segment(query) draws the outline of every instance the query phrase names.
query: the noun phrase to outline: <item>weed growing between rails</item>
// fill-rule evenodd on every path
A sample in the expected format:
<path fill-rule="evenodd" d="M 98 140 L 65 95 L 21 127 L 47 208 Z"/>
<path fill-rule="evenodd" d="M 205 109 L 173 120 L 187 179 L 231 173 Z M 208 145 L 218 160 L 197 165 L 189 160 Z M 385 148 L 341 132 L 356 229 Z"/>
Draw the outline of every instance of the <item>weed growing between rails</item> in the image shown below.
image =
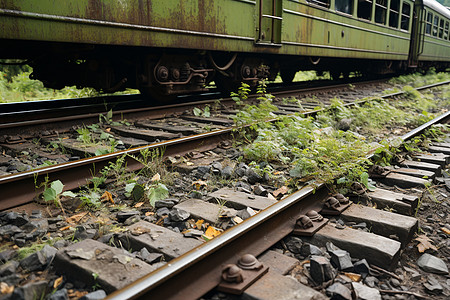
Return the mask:
<path fill-rule="evenodd" d="M 408 94 L 396 102 L 391 102 L 378 98 L 371 99 L 358 105 L 350 107 L 344 105 L 344 102 L 337 98 L 331 100 L 332 104 L 316 115 L 315 119 L 297 114 L 286 116 L 277 116 L 272 112 L 277 109 L 272 103 L 273 96 L 266 93 L 263 84 L 260 88 L 260 103 L 256 105 L 248 105 L 241 107 L 234 120 L 237 125 L 249 125 L 244 129 L 239 130 L 240 135 L 243 139 L 235 143 L 242 146 L 242 160 L 250 164 L 255 163 L 271 163 L 284 166 L 289 169 L 290 179 L 288 183 L 292 186 L 302 185 L 306 182 L 323 182 L 335 189 L 339 187 L 346 188 L 356 181 L 363 183 L 367 188 L 371 189 L 366 170 L 372 163 L 366 159 L 367 154 L 374 153 L 378 163 L 389 165 L 391 159 L 396 157 L 396 150 L 390 146 L 390 136 L 385 136 L 386 132 L 390 135 L 401 127 L 400 133 L 428 121 L 435 116 L 421 109 L 433 109 L 435 105 L 425 106 L 418 110 L 404 111 L 405 107 L 416 107 L 417 97 L 410 99 Z M 246 88 L 244 85 L 234 97 L 245 100 L 246 94 Z M 404 143 L 404 148 L 411 150 L 416 140 Z M 334 178 L 340 178 L 335 187 L 333 183 Z"/>

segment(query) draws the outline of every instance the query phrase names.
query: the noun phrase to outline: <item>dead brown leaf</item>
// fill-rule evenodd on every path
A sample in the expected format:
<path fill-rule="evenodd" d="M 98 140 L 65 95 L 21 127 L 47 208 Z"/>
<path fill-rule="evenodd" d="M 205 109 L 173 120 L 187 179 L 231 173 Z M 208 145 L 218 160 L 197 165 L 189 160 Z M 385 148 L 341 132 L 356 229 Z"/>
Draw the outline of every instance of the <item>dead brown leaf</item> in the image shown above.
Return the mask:
<path fill-rule="evenodd" d="M 14 286 L 10 286 L 6 283 L 4 282 L 0 282 L 0 293 L 3 294 L 9 294 L 13 292 L 14 290 Z"/>
<path fill-rule="evenodd" d="M 354 282 L 359 282 L 361 279 L 361 275 L 359 274 L 347 272 L 344 272 L 344 275 L 348 277 Z"/>
<path fill-rule="evenodd" d="M 199 219 L 195 224 L 196 228 L 200 230 L 201 230 L 202 226 L 202 225 L 204 222 L 204 220 L 203 219 Z"/>
<path fill-rule="evenodd" d="M 101 197 L 100 198 L 101 201 L 103 202 L 107 201 L 113 203 L 111 204 L 115 204 L 115 203 L 113 199 L 112 195 L 109 191 L 105 191 Z"/>
<path fill-rule="evenodd" d="M 199 180 L 192 182 L 192 186 L 195 187 L 196 190 L 200 190 L 200 189 L 208 187 L 207 186 L 207 182 L 206 182 L 202 180 Z"/>
<path fill-rule="evenodd" d="M 135 204 L 134 207 L 137 208 L 141 207 L 144 203 L 145 202 L 139 202 Z"/>
<path fill-rule="evenodd" d="M 281 194 L 282 195 L 286 194 L 288 192 L 288 188 L 287 186 L 283 186 L 273 192 L 273 195 L 276 197 Z"/>
<path fill-rule="evenodd" d="M 429 249 L 431 249 L 437 251 L 438 249 L 431 243 L 431 239 L 430 239 L 425 235 L 420 235 L 414 239 L 420 243 L 417 246 L 419 252 L 422 253 L 426 250 Z"/>
<path fill-rule="evenodd" d="M 77 224 L 89 213 L 87 212 L 82 212 L 77 214 L 76 214 L 68 218 L 66 218 L 66 222 L 70 224 Z"/>
<path fill-rule="evenodd" d="M 450 230 L 448 228 L 444 227 L 442 227 L 441 230 L 442 231 L 448 235 L 450 235 Z"/>
<path fill-rule="evenodd" d="M 159 173 L 156 173 L 151 179 L 152 182 L 159 181 L 160 181 L 161 177 Z"/>
<path fill-rule="evenodd" d="M 54 281 L 53 288 L 56 289 L 62 284 L 63 280 L 63 276 L 62 276 L 58 278 Z"/>
<path fill-rule="evenodd" d="M 221 234 L 221 232 L 220 230 L 215 228 L 211 226 L 209 226 L 203 236 L 204 239 L 206 240 L 210 240 L 215 237 Z"/>

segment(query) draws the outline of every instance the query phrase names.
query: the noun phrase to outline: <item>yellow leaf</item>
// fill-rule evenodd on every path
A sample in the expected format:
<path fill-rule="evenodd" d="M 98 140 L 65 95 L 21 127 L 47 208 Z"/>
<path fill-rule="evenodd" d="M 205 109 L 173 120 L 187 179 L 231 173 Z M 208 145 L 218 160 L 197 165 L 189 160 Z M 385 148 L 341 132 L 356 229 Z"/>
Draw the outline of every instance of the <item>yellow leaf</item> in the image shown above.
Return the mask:
<path fill-rule="evenodd" d="M 113 201 L 112 194 L 109 192 L 107 191 L 106 190 L 100 198 L 103 201 L 108 201 L 112 203 L 113 204 L 115 204 L 114 199 Z"/>
<path fill-rule="evenodd" d="M 200 230 L 202 226 L 202 225 L 204 222 L 205 221 L 201 219 L 199 220 L 195 223 L 196 228 Z"/>
<path fill-rule="evenodd" d="M 442 227 L 441 230 L 448 235 L 450 235 L 450 230 L 448 228 L 444 227 Z"/>
<path fill-rule="evenodd" d="M 147 212 L 146 211 L 145 216 L 150 216 L 156 214 L 153 212 Z"/>
<path fill-rule="evenodd" d="M 159 181 L 160 181 L 161 177 L 157 172 L 151 179 L 152 182 Z"/>
<path fill-rule="evenodd" d="M 137 208 L 141 207 L 144 203 L 145 202 L 139 202 L 135 204 L 134 207 Z"/>
<path fill-rule="evenodd" d="M 210 240 L 215 237 L 221 234 L 221 231 L 211 226 L 209 226 L 203 236 L 206 240 Z"/>
<path fill-rule="evenodd" d="M 67 230 L 72 226 L 69 225 L 67 226 L 62 227 L 58 230 L 63 231 Z"/>
<path fill-rule="evenodd" d="M 62 276 L 58 278 L 54 281 L 53 288 L 55 289 L 60 285 L 62 284 L 63 280 L 63 276 Z"/>
<path fill-rule="evenodd" d="M 361 275 L 359 274 L 354 273 L 344 272 L 345 276 L 349 277 L 352 281 L 357 282 L 359 282 L 361 279 Z"/>
<path fill-rule="evenodd" d="M 425 235 L 420 235 L 414 239 L 420 243 L 417 246 L 419 252 L 422 253 L 426 250 L 429 249 L 431 249 L 437 251 L 438 249 L 432 244 L 430 239 Z"/>

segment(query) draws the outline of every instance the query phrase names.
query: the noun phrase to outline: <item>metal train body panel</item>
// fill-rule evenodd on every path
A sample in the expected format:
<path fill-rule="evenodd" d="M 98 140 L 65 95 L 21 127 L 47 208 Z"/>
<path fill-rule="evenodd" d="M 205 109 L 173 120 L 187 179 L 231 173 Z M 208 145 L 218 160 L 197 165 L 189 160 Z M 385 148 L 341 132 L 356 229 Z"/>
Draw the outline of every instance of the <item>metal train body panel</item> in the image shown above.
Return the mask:
<path fill-rule="evenodd" d="M 142 90 L 158 87 L 164 93 L 181 93 L 200 89 L 217 75 L 223 80 L 255 82 L 268 74 L 273 78 L 280 70 L 284 80 L 290 80 L 294 71 L 312 69 L 338 74 L 352 71 L 371 72 L 395 72 L 422 65 L 446 68 L 450 60 L 449 33 L 450 12 L 433 0 L 324 0 L 152 0 L 39 0 L 0 0 L 0 44 L 0 58 L 28 58 L 34 63 L 34 77 L 40 79 L 50 88 L 73 84 L 111 91 L 128 87 L 136 87 Z M 65 75 L 63 70 L 70 70 L 72 76 Z M 432 13 L 430 24 L 427 16 Z M 227 67 L 222 69 L 216 62 Z"/>

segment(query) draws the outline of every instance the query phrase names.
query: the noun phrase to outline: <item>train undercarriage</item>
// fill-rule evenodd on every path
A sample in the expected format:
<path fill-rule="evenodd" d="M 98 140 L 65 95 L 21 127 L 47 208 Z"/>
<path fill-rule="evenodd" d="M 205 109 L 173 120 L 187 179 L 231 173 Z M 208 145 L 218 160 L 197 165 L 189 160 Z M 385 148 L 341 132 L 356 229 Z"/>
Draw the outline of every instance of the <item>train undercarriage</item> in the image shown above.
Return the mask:
<path fill-rule="evenodd" d="M 220 90 L 226 93 L 235 91 L 243 81 L 253 87 L 262 79 L 274 80 L 279 73 L 284 82 L 291 82 L 297 71 L 315 70 L 319 72 L 329 71 L 333 79 L 347 76 L 352 72 L 363 75 L 368 74 L 384 74 L 408 71 L 407 61 L 362 60 L 338 58 L 289 56 L 245 53 L 238 53 L 169 49 L 152 49 L 150 52 L 146 49 L 107 47 L 101 47 L 89 45 L 84 46 L 76 45 L 72 47 L 53 45 L 45 47 L 37 44 L 26 47 L 27 51 L 21 48 L 14 52 L 21 58 L 27 58 L 34 71 L 29 77 L 42 81 L 47 88 L 61 89 L 66 86 L 89 87 L 109 93 L 130 88 L 139 89 L 141 93 L 159 102 L 168 101 L 176 95 L 207 91 L 206 87 L 213 81 Z M 422 63 L 422 67 L 430 67 L 426 64 Z"/>

